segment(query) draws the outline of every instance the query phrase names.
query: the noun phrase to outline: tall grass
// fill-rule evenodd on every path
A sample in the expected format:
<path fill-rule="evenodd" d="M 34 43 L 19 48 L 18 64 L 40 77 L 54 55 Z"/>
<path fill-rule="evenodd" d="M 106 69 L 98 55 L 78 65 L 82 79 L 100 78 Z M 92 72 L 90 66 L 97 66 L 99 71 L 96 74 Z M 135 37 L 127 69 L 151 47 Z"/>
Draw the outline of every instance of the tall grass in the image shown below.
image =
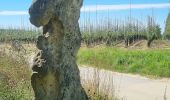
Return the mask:
<path fill-rule="evenodd" d="M 149 75 L 159 77 L 170 77 L 170 51 L 162 49 L 163 50 L 155 50 L 151 49 L 145 50 L 130 50 L 117 48 L 111 47 L 106 47 L 92 48 L 88 48 L 84 47 L 82 48 L 81 48 L 78 54 L 78 58 L 77 60 L 80 65 L 86 65 L 98 67 L 104 69 L 121 72 L 138 74 L 145 75 Z"/>
<path fill-rule="evenodd" d="M 31 75 L 31 71 L 29 67 L 30 67 L 26 61 L 28 60 L 27 56 L 28 56 L 33 53 L 31 52 L 36 52 L 35 46 L 33 45 L 29 47 L 26 44 L 27 49 L 25 50 L 27 50 L 26 54 L 24 54 L 20 52 L 19 53 L 16 51 L 9 51 L 12 53 L 8 53 L 9 44 L 6 44 L 6 46 L 0 46 L 2 47 L 6 47 L 5 50 L 1 50 L 0 48 L 0 100 L 32 100 L 34 96 L 32 88 L 30 82 L 31 84 L 31 78 L 30 80 Z M 114 89 L 113 78 L 108 78 L 108 77 L 104 80 L 108 82 L 108 83 L 101 86 L 101 82 L 99 78 L 101 76 L 98 69 L 93 70 L 95 71 L 87 71 L 83 74 L 81 74 L 81 78 L 82 84 L 86 91 L 88 95 L 89 100 L 118 100 L 117 96 L 113 93 L 115 93 L 113 89 Z M 85 78 L 83 77 L 89 77 L 89 73 L 91 73 L 90 75 L 94 76 L 93 77 L 92 79 L 88 78 L 83 79 Z M 108 86 L 112 86 L 112 88 L 111 88 Z M 29 61 L 31 60 L 30 58 Z"/>
<path fill-rule="evenodd" d="M 31 100 L 33 96 L 33 92 L 31 86 L 30 78 L 31 74 L 31 72 L 28 67 L 27 63 L 24 61 L 23 60 L 17 61 L 9 56 L 8 56 L 2 52 L 0 52 L 0 100 Z"/>

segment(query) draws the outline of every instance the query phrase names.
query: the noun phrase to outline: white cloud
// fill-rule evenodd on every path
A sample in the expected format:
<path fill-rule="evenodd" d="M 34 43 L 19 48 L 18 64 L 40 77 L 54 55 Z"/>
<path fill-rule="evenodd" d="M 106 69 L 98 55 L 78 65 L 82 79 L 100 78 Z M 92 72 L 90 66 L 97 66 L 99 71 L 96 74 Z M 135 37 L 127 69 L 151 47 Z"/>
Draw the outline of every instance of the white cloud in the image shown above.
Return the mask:
<path fill-rule="evenodd" d="M 129 4 L 117 5 L 96 5 L 86 6 L 82 7 L 81 11 L 84 12 L 91 12 L 102 11 L 106 11 L 111 10 L 109 11 L 116 10 L 127 10 L 131 8 L 132 9 L 145 9 L 158 8 L 156 9 L 165 8 L 169 8 L 170 7 L 170 3 L 164 3 L 160 4 L 133 4 L 130 6 Z"/>
<path fill-rule="evenodd" d="M 28 12 L 26 11 L 0 11 L 0 15 L 12 16 L 15 15 L 28 15 Z"/>
<path fill-rule="evenodd" d="M 149 9 L 153 8 L 157 9 L 166 8 L 170 8 L 170 3 L 163 3 L 161 4 L 132 4 L 130 8 L 130 5 L 129 4 L 115 5 L 98 5 L 84 6 L 82 7 L 81 12 L 91 12 L 102 11 L 106 11 L 110 10 L 108 11 L 119 10 L 127 10 L 131 8 L 131 9 Z M 4 15 L 7 16 L 22 15 L 28 15 L 28 11 L 0 11 L 0 16 Z"/>

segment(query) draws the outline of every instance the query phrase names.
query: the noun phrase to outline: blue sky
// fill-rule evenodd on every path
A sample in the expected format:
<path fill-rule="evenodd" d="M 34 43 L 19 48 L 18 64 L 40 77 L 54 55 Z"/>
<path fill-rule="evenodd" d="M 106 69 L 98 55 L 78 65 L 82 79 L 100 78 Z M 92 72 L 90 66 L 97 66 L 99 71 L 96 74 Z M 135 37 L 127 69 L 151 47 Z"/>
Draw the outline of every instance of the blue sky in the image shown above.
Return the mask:
<path fill-rule="evenodd" d="M 126 20 L 126 19 L 130 14 L 130 9 L 129 3 L 130 5 L 130 0 L 84 0 L 84 7 L 82 8 L 81 19 L 80 17 L 80 22 L 83 22 L 85 18 L 85 16 L 89 16 L 90 15 L 91 21 L 93 20 L 94 22 L 97 10 L 98 19 L 107 17 L 109 11 L 109 18 L 122 20 Z M 29 16 L 27 13 L 27 11 L 32 1 L 33 0 L 0 0 L 0 27 L 9 26 L 17 27 L 21 26 L 21 24 L 25 26 L 26 27 L 30 26 L 29 20 Z M 164 28 L 164 22 L 165 22 L 169 9 L 168 11 L 169 6 L 166 5 L 169 3 L 169 0 L 131 0 L 132 8 L 131 13 L 133 18 L 140 20 L 144 23 L 146 23 L 146 20 L 148 15 L 152 15 L 152 9 L 150 8 L 153 8 L 153 14 L 157 23 L 161 25 L 161 28 L 165 29 Z M 83 9 L 87 9 L 90 11 L 83 11 Z"/>

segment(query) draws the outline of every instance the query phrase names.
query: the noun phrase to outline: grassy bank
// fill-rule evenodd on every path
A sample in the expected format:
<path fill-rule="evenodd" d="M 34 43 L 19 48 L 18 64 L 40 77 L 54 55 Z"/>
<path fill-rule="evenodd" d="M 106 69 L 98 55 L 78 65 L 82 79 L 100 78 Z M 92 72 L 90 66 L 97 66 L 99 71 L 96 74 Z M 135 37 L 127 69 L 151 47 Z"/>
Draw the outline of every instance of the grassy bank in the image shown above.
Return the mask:
<path fill-rule="evenodd" d="M 30 81 L 31 75 L 31 71 L 28 66 L 29 66 L 25 60 L 17 56 L 15 56 L 17 58 L 12 58 L 13 56 L 8 56 L 4 53 L 0 51 L 0 100 L 33 100 L 33 95 L 34 97 L 33 91 L 31 85 L 31 79 Z M 114 96 L 110 96 L 106 95 L 107 93 L 107 92 L 105 93 L 98 91 L 98 85 L 95 86 L 90 84 L 94 83 L 92 84 L 97 84 L 98 81 L 92 81 L 86 80 L 87 84 L 83 84 L 84 87 L 86 91 L 89 98 L 89 100 L 104 100 L 104 98 L 109 98 L 106 100 L 119 100 Z M 32 47 L 28 53 L 32 52 L 33 48 Z M 16 53 L 11 53 L 14 54 Z M 97 75 L 96 73 L 95 75 Z M 88 86 L 90 87 L 87 87 Z"/>
<path fill-rule="evenodd" d="M 79 64 L 94 66 L 98 67 L 99 68 L 115 71 L 128 73 L 132 73 L 144 75 L 149 75 L 159 77 L 170 77 L 170 50 L 161 49 L 157 50 L 153 49 L 143 50 L 130 50 L 118 48 L 109 47 L 101 46 L 103 47 L 90 48 L 82 47 L 79 52 L 78 55 L 78 59 L 77 59 Z"/>
<path fill-rule="evenodd" d="M 31 71 L 29 69 L 25 61 L 17 61 L 6 55 L 0 52 L 0 100 L 32 100 L 33 94 L 30 82 Z"/>

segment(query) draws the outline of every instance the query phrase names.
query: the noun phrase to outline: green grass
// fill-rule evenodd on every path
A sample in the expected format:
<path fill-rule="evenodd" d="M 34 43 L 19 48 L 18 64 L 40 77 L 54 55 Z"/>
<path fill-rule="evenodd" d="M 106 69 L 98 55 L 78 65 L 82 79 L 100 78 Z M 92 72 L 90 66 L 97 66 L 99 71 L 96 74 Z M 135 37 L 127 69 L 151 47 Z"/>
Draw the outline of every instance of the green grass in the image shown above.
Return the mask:
<path fill-rule="evenodd" d="M 31 72 L 28 67 L 26 63 L 23 61 L 22 60 L 18 62 L 18 61 L 15 60 L 8 56 L 7 56 L 0 52 L 0 100 L 32 100 L 33 94 L 32 87 L 31 89 L 31 84 L 30 80 Z"/>
<path fill-rule="evenodd" d="M 130 50 L 118 48 L 108 47 L 106 47 L 102 46 L 104 47 L 92 48 L 87 48 L 85 47 L 81 48 L 79 52 L 77 58 L 78 64 L 83 65 L 95 66 L 95 67 L 113 71 L 115 71 L 127 73 L 133 73 L 137 74 L 146 75 L 157 77 L 170 77 L 170 50 L 164 50 L 166 49 L 158 50 L 149 49 L 147 50 Z"/>

